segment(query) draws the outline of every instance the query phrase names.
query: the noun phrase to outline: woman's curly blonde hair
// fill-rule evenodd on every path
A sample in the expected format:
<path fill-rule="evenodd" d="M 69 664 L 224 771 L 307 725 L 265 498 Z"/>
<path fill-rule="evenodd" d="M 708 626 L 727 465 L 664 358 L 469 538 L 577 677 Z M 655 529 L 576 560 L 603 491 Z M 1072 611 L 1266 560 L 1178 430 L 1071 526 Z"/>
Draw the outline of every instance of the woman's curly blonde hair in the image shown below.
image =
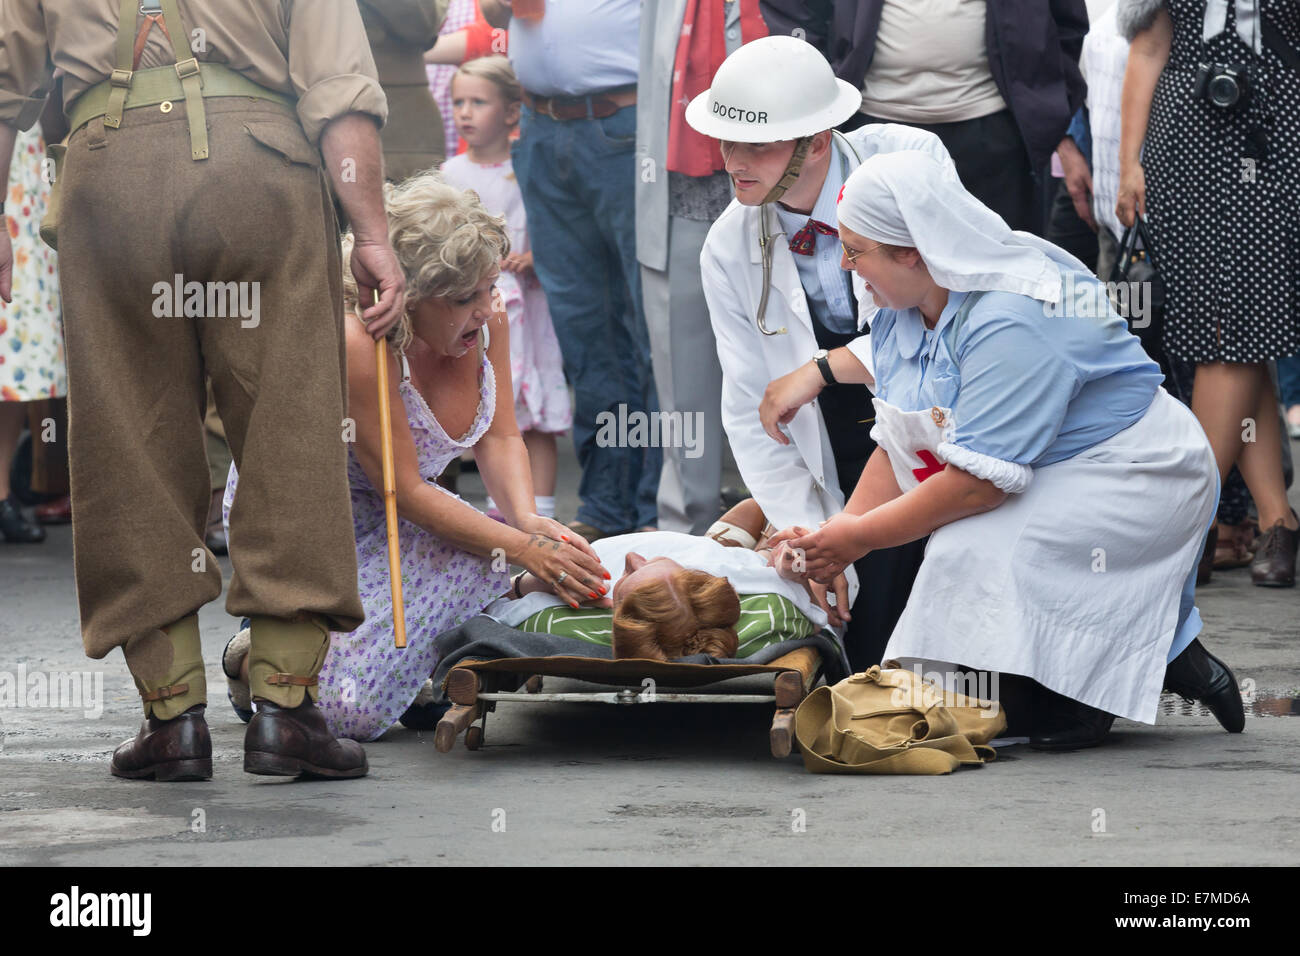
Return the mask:
<path fill-rule="evenodd" d="M 412 177 L 397 185 L 386 184 L 384 194 L 390 239 L 406 281 L 405 305 L 408 309 L 419 302 L 436 297 L 464 298 L 470 296 L 485 276 L 497 270 L 511 248 L 504 217 L 490 215 L 473 190 L 461 190 L 442 181 L 438 173 L 431 170 Z M 345 307 L 359 316 L 357 284 L 349 266 L 354 240 L 350 233 L 343 238 L 343 282 Z M 407 309 L 386 335 L 398 353 L 406 351 L 413 334 Z"/>
<path fill-rule="evenodd" d="M 717 658 L 733 658 L 739 645 L 735 628 L 740 616 L 739 596 L 727 579 L 696 570 L 681 569 L 670 576 L 647 581 L 622 598 L 613 616 L 613 658 L 634 658 L 666 661 L 701 653 Z"/>

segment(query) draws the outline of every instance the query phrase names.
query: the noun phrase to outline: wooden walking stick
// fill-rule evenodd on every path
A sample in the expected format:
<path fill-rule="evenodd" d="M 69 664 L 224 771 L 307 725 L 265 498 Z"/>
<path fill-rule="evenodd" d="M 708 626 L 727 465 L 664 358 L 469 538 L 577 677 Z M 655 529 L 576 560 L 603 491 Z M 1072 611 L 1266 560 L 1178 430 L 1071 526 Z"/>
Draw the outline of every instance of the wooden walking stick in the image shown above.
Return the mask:
<path fill-rule="evenodd" d="M 389 403 L 389 383 L 387 361 L 387 339 L 382 337 L 375 341 L 375 346 L 381 439 L 381 453 L 391 594 L 393 606 L 395 648 L 406 648 L 406 638 L 395 486 L 391 413 Z M 374 302 L 374 290 L 369 290 L 369 299 Z"/>

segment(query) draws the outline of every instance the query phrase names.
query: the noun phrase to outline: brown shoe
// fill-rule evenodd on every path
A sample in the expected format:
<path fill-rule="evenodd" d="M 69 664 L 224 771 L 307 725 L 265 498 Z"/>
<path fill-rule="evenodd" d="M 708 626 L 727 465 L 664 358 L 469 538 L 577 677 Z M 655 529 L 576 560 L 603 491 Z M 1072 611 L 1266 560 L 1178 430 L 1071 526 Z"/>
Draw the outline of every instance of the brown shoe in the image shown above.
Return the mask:
<path fill-rule="evenodd" d="M 1300 530 L 1289 530 L 1280 520 L 1261 535 L 1251 567 L 1252 582 L 1257 586 L 1272 587 L 1294 587 L 1297 552 L 1300 548 Z"/>
<path fill-rule="evenodd" d="M 368 771 L 367 759 L 361 744 L 349 739 L 337 739 L 330 734 L 323 716 L 308 696 L 297 708 L 287 708 L 256 697 L 256 710 L 246 730 L 244 770 L 253 774 L 280 776 L 296 776 L 303 774 L 332 778 L 352 778 L 365 776 Z"/>
<path fill-rule="evenodd" d="M 121 744 L 114 752 L 111 763 L 111 773 L 116 776 L 131 779 L 154 779 L 158 781 L 191 781 L 212 779 L 211 741 L 205 718 L 205 704 L 197 704 L 169 721 L 151 716 L 145 719 L 136 737 Z"/>

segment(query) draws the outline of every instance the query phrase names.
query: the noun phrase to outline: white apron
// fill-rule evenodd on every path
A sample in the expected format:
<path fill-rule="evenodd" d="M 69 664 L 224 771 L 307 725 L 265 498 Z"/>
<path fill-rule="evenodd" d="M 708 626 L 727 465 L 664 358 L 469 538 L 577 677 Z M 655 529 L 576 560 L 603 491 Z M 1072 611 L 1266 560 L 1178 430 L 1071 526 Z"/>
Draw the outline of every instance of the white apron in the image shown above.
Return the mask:
<path fill-rule="evenodd" d="M 1056 692 L 1118 716 L 1154 724 L 1169 650 L 1180 624 L 1180 599 L 1200 557 L 1204 535 L 1217 503 L 1217 470 L 1209 444 L 1192 412 L 1160 388 L 1142 420 L 1073 458 L 1035 469 L 1030 486 L 991 511 L 947 524 L 932 533 L 907 605 L 883 654 L 886 660 L 907 658 L 958 663 L 965 667 L 1028 676 Z M 950 408 L 905 412 L 875 398 L 877 442 L 885 449 L 904 493 L 944 467 L 936 448 L 956 430 Z M 1181 616 L 1184 626 L 1199 629 L 1199 616 L 1189 600 Z"/>

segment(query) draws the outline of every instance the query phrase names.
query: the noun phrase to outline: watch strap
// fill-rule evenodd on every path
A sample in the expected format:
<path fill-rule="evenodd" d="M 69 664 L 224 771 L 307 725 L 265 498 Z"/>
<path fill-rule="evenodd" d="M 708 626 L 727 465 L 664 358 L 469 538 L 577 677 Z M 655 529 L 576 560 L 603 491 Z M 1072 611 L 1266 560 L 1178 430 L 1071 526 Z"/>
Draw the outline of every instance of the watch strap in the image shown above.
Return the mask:
<path fill-rule="evenodd" d="M 819 369 L 826 384 L 831 385 L 838 384 L 833 375 L 829 362 L 828 356 L 824 355 L 814 355 L 814 361 Z"/>

